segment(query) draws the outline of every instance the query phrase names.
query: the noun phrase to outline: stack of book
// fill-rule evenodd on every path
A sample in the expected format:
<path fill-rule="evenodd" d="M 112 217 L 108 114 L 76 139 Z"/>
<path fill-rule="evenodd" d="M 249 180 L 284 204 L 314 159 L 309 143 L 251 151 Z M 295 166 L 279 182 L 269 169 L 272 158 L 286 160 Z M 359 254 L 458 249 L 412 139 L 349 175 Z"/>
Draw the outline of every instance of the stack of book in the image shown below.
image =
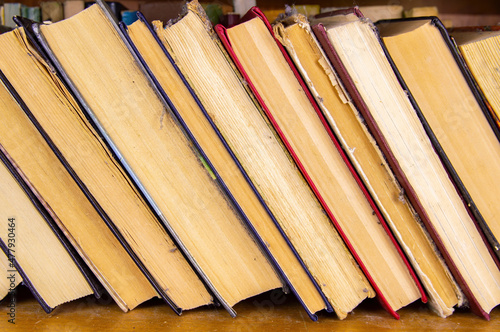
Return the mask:
<path fill-rule="evenodd" d="M 14 278 L 0 290 L 3 298 L 21 281 L 28 286 L 47 312 L 61 303 L 106 290 L 124 312 L 154 297 L 160 297 L 177 312 L 219 303 L 234 317 L 236 302 L 278 288 L 295 295 L 313 321 L 322 309 L 343 319 L 367 298 L 376 297 L 387 311 L 398 319 L 398 310 L 418 300 L 425 302 L 441 317 L 450 316 L 456 307 L 469 306 L 473 312 L 489 320 L 489 312 L 500 302 L 499 223 L 500 146 L 495 84 L 481 82 L 496 79 L 473 66 L 479 56 L 467 47 L 478 38 L 463 38 L 462 55 L 438 19 L 430 17 L 380 21 L 376 26 L 356 8 L 320 14 L 311 19 L 290 12 L 272 25 L 256 6 L 233 27 L 212 26 L 197 0 L 188 3 L 180 18 L 166 25 L 159 21 L 149 22 L 140 14 L 133 24 L 118 23 L 106 4 L 100 1 L 68 19 L 52 24 L 41 24 L 17 17 L 15 30 L 0 35 L 0 139 L 1 175 L 0 191 L 2 218 L 9 227 L 0 230 L 3 269 Z M 498 42 L 487 49 L 500 55 Z"/>

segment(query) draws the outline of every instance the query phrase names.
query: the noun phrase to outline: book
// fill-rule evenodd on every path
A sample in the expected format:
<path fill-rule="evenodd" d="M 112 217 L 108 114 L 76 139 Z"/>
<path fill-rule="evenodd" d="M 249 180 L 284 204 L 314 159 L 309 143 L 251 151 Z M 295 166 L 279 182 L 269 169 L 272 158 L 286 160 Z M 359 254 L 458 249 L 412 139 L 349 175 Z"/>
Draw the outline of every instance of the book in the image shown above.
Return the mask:
<path fill-rule="evenodd" d="M 500 293 L 498 286 L 499 271 L 474 221 L 463 204 L 462 200 L 433 146 L 415 110 L 417 106 L 396 75 L 397 70 L 392 66 L 375 27 L 371 21 L 362 18 L 358 12 L 354 10 L 333 13 L 327 18 L 319 18 L 323 22 L 314 25 L 313 30 L 334 67 L 371 131 L 399 181 L 443 256 L 449 268 L 467 299 L 469 307 L 477 314 L 489 320 L 488 312 L 497 304 Z"/>
<path fill-rule="evenodd" d="M 451 274 L 413 208 L 365 124 L 358 120 L 361 116 L 313 33 L 308 20 L 300 15 L 291 15 L 274 25 L 275 36 L 286 49 L 315 99 L 322 113 L 354 167 L 360 176 L 411 263 L 425 288 L 430 306 L 440 316 L 445 317 L 453 314 L 453 306 L 461 304 L 462 295 Z"/>
<path fill-rule="evenodd" d="M 322 291 L 339 317 L 343 318 L 364 299 L 374 295 L 373 289 L 358 267 L 333 226 L 272 128 L 267 122 L 250 93 L 246 90 L 240 77 L 221 45 L 198 3 L 194 1 L 187 4 L 188 11 L 176 22 L 164 27 L 162 22 L 154 21 L 153 25 L 159 38 L 202 103 L 208 115 L 221 133 L 278 222 L 304 263 L 316 280 Z"/>
<path fill-rule="evenodd" d="M 8 33 L 0 35 L 1 53 L 0 69 L 26 106 L 31 121 L 88 198 L 115 235 L 153 286 L 156 292 L 161 297 L 179 313 L 184 309 L 212 303 L 212 296 L 185 258 L 164 227 L 123 169 L 113 157 L 113 153 L 106 145 L 86 117 L 81 108 L 64 85 L 54 69 L 33 46 L 28 39 L 24 28 L 19 28 Z M 26 86 L 37 86 L 34 91 Z"/>
<path fill-rule="evenodd" d="M 485 102 L 497 127 L 500 129 L 500 100 L 498 96 L 500 89 L 500 75 L 496 69 L 499 65 L 498 62 L 500 50 L 500 26 L 477 26 L 475 27 L 463 27 L 451 29 L 450 34 L 454 39 L 467 66 L 473 76 Z"/>
<path fill-rule="evenodd" d="M 304 265 L 302 261 L 286 238 L 273 213 L 265 203 L 234 154 L 233 154 L 224 138 L 206 115 L 206 109 L 191 89 L 170 55 L 147 22 L 145 17 L 139 13 L 139 20 L 126 27 L 123 23 L 120 26 L 130 41 L 137 54 L 144 63 L 155 83 L 161 92 L 169 102 L 171 108 L 181 122 L 185 123 L 186 131 L 207 155 L 206 160 L 211 161 L 210 168 L 222 179 L 226 186 L 228 194 L 234 198 L 236 209 L 242 209 L 242 215 L 247 217 L 246 221 L 255 234 L 257 239 L 273 261 L 290 289 L 297 297 L 313 320 L 317 320 L 317 316 L 313 313 L 325 309 L 332 310 L 318 289 L 319 287 Z"/>
<path fill-rule="evenodd" d="M 179 248 L 213 295 L 234 316 L 233 306 L 239 301 L 270 290 L 282 287 L 282 283 L 273 266 L 244 223 L 243 219 L 221 188 L 201 150 L 197 149 L 156 89 L 136 56 L 128 47 L 121 32 L 105 3 L 99 2 L 69 19 L 54 24 L 37 26 L 35 34 L 55 65 L 83 106 L 86 113 L 131 178 L 131 184 L 135 185 L 177 243 Z M 161 268 L 171 270 L 167 263 L 162 263 Z M 149 250 L 158 252 L 156 245 Z M 141 223 L 136 222 L 136 227 L 143 227 Z"/>
<path fill-rule="evenodd" d="M 3 120 L 0 124 L 0 148 L 11 163 L 16 165 L 20 176 L 31 186 L 31 191 L 44 205 L 51 217 L 111 297 L 123 311 L 131 310 L 141 303 L 158 295 L 150 283 L 107 225 L 105 217 L 101 216 L 88 199 L 41 134 L 29 118 L 31 113 L 20 97 L 0 71 L 0 113 Z M 6 46 L 5 39 L 2 37 L 2 45 Z M 29 75 L 35 75 L 34 71 Z"/>
<path fill-rule="evenodd" d="M 243 18 L 241 23 L 227 29 L 218 24 L 215 29 L 248 85 L 256 96 L 269 119 L 287 148 L 329 217 L 335 225 L 383 304 L 395 316 L 398 309 L 422 297 L 426 298 L 414 273 L 389 230 L 380 212 L 344 153 L 322 114 L 297 72 L 281 45 L 276 41 L 270 25 L 261 11 L 256 6 Z"/>
<path fill-rule="evenodd" d="M 500 211 L 500 207 L 497 202 L 497 198 L 500 193 L 500 180 L 497 175 L 500 170 L 500 130 L 496 126 L 474 83 L 468 70 L 444 27 L 437 18 L 425 18 L 413 20 L 381 24 L 380 29 L 382 37 L 403 79 L 415 98 L 430 137 L 434 143 L 436 150 L 441 151 L 441 158 L 447 167 L 470 210 L 488 238 L 497 256 L 500 256 L 500 221 L 496 218 Z M 418 60 L 417 50 L 412 51 L 412 58 L 408 49 L 400 46 L 403 39 L 407 46 L 411 41 L 419 45 L 418 52 L 426 55 L 426 63 L 419 66 L 419 71 L 413 70 L 414 63 Z M 428 84 L 429 79 L 437 84 Z"/>
<path fill-rule="evenodd" d="M 21 276 L 23 283 L 27 285 L 44 310 L 48 313 L 61 304 L 93 294 L 94 290 L 78 264 L 63 243 L 63 239 L 54 232 L 55 225 L 48 214 L 30 191 L 28 186 L 22 183 L 15 173 L 11 173 L 10 167 L 2 156 L 0 163 L 0 213 L 5 225 L 0 232 L 0 248 L 8 258 L 9 262 L 8 275 L 3 277 L 15 284 L 18 272 Z"/>

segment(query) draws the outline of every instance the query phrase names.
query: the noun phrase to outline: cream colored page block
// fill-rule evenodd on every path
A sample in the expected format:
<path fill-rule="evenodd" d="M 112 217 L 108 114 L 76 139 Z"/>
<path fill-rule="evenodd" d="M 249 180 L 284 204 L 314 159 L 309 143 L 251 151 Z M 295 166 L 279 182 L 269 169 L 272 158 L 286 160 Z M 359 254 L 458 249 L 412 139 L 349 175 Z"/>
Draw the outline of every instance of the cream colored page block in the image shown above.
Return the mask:
<path fill-rule="evenodd" d="M 409 101 L 386 60 L 379 43 L 368 24 L 356 22 L 354 27 L 357 37 L 352 39 L 353 30 L 347 29 L 347 25 L 328 30 L 328 36 L 341 57 L 343 63 L 356 83 L 365 102 L 399 162 L 402 169 L 408 178 L 429 217 L 448 252 L 487 313 L 500 300 L 500 289 L 498 284 L 500 273 L 491 259 L 485 245 L 480 240 L 478 232 L 463 205 L 432 147 Z M 353 56 L 366 47 L 373 49 L 373 53 Z M 491 292 L 481 292 L 481 283 Z"/>
<path fill-rule="evenodd" d="M 80 189 L 28 118 L 3 85 L 0 85 L 0 114 L 3 119 L 0 123 L 0 143 L 8 152 L 11 157 L 50 207 L 55 215 L 55 220 L 96 276 L 120 307 L 125 311 L 135 308 L 139 304 L 155 296 L 155 290 L 122 246 Z M 16 61 L 16 70 L 27 75 L 20 67 L 21 61 Z M 3 71 L 10 74 L 1 65 Z M 11 77 L 12 83 L 16 83 Z M 34 72 L 30 71 L 32 77 Z M 7 33 L 2 36 L 7 37 Z"/>
<path fill-rule="evenodd" d="M 206 118 L 183 82 L 145 24 L 139 20 L 127 27 L 129 35 L 152 71 L 199 143 L 215 167 L 249 219 L 265 243 L 271 244 L 268 248 L 310 311 L 315 312 L 325 308 L 325 303 L 312 281 L 303 268 L 257 197 Z"/>
<path fill-rule="evenodd" d="M 232 46 L 238 58 L 281 129 L 321 195 L 368 271 L 381 291 L 388 299 L 391 306 L 397 309 L 420 298 L 420 294 L 403 260 L 373 211 L 370 205 L 328 134 L 303 90 L 280 51 L 262 19 L 256 18 L 229 29 L 227 33 Z"/>
<path fill-rule="evenodd" d="M 79 269 L 43 217 L 10 173 L 4 164 L 0 162 L 0 217 L 3 225 L 0 229 L 0 236 L 30 280 L 37 291 L 47 304 L 52 308 L 60 304 L 88 295 L 92 294 L 92 290 Z"/>
<path fill-rule="evenodd" d="M 339 242 L 339 238 L 331 223 L 318 207 L 318 203 L 304 184 L 303 180 L 292 165 L 271 131 L 257 110 L 222 53 L 205 30 L 199 18 L 190 11 L 184 18 L 175 24 L 158 32 L 162 40 L 199 96 L 208 112 L 228 141 L 247 171 L 313 275 L 319 282 L 320 286 L 335 307 L 342 302 L 346 304 L 336 308 L 338 313 L 344 315 L 370 293 L 366 281 L 355 267 L 344 246 Z M 205 75 L 197 75 L 201 71 Z"/>
<path fill-rule="evenodd" d="M 229 304 L 233 305 L 240 300 L 280 286 L 280 282 L 266 258 L 252 238 L 233 208 L 204 167 L 179 126 L 157 96 L 146 77 L 99 7 L 94 7 L 73 17 L 82 15 L 76 24 L 67 19 L 68 24 L 43 26 L 42 32 L 67 73 L 123 156 L 196 262 Z M 97 57 L 85 56 L 89 52 Z M 103 61 L 112 58 L 117 61 Z"/>
<path fill-rule="evenodd" d="M 94 197 L 153 276 L 178 306 L 186 309 L 210 303 L 211 297 L 166 232 L 133 187 L 119 166 L 110 158 L 111 154 L 97 138 L 98 134 L 93 130 L 69 94 L 34 56 L 30 56 L 19 44 L 24 45 L 20 40 L 17 46 L 12 45 L 1 50 L 10 55 L 2 60 L 6 63 L 9 61 L 10 65 L 2 68 L 35 117 L 79 177 Z M 22 68 L 24 75 L 18 75 Z"/>
<path fill-rule="evenodd" d="M 497 34 L 496 36 L 478 41 L 473 43 L 469 43 L 461 45 L 459 47 L 478 84 L 484 93 L 488 101 L 491 105 L 497 117 L 500 117 L 500 71 L 497 69 L 500 68 L 500 59 L 499 55 L 500 51 L 500 38 Z"/>
<path fill-rule="evenodd" d="M 15 268 L 12 261 L 10 261 L 3 251 L 0 254 L 0 270 L 5 277 L 0 279 L 0 300 L 3 300 L 10 292 L 14 290 L 16 286 L 22 282 L 22 278 Z"/>

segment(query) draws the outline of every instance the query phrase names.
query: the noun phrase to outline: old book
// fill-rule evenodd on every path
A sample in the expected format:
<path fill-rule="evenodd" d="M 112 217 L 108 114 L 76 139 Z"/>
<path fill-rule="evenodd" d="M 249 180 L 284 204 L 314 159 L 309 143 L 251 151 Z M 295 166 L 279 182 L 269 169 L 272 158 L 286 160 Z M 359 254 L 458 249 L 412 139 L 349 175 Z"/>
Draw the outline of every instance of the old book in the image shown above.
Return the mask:
<path fill-rule="evenodd" d="M 496 125 L 500 129 L 500 74 L 498 70 L 500 66 L 500 26 L 478 26 L 474 27 L 464 27 L 451 29 L 451 34 L 454 39 L 460 51 L 461 56 L 463 57 L 479 88 L 482 93 Z"/>
<path fill-rule="evenodd" d="M 113 157 L 113 153 L 105 144 L 91 124 L 75 100 L 56 74 L 55 69 L 49 65 L 31 45 L 22 27 L 10 33 L 1 35 L 1 54 L 0 68 L 26 105 L 33 123 L 54 151 L 81 188 L 124 246 L 134 258 L 138 265 L 155 287 L 156 292 L 177 310 L 195 307 L 210 303 L 212 298 L 199 278 L 183 256 L 165 229 L 135 187 L 123 169 Z M 30 85 L 37 89 L 26 89 Z"/>
<path fill-rule="evenodd" d="M 58 236 L 54 231 L 53 221 L 40 203 L 16 174 L 11 172 L 12 165 L 8 165 L 2 155 L 0 162 L 0 216 L 5 225 L 0 232 L 0 247 L 9 260 L 9 266 L 13 265 L 40 304 L 46 312 L 50 312 L 58 305 L 89 295 L 93 294 L 93 289 L 82 270 L 63 243 L 63 239 Z M 16 272 L 9 272 L 2 278 L 12 277 L 15 284 L 17 276 Z"/>
<path fill-rule="evenodd" d="M 106 224 L 105 218 L 101 216 L 74 180 L 36 127 L 30 120 L 31 112 L 4 76 L 0 72 L 0 114 L 3 120 L 0 124 L 0 144 L 9 159 L 18 166 L 20 175 L 32 186 L 32 191 L 45 205 L 47 211 L 104 287 L 123 311 L 131 310 L 141 303 L 157 295 L 155 290 Z M 1 43 L 6 49 L 10 49 L 5 41 L 10 36 L 4 35 Z M 35 76 L 35 71 L 29 74 Z"/>
<path fill-rule="evenodd" d="M 13 17 L 21 15 L 22 4 L 17 2 L 11 2 L 13 3 L 8 2 L 10 3 L 4 3 L 3 6 L 3 18 L 4 16 L 3 25 L 12 28 L 16 27 L 16 25 L 14 21 L 13 22 Z"/>
<path fill-rule="evenodd" d="M 324 300 L 315 279 L 309 274 L 302 261 L 288 241 L 272 212 L 267 206 L 237 159 L 227 145 L 226 141 L 209 118 L 205 116 L 206 111 L 201 102 L 187 83 L 175 63 L 143 16 L 139 14 L 140 19 L 129 26 L 121 25 L 123 31 L 129 38 L 138 55 L 144 63 L 161 92 L 169 102 L 171 108 L 181 122 L 185 122 L 187 131 L 195 144 L 199 144 L 201 148 L 207 155 L 206 161 L 211 162 L 211 168 L 223 182 L 229 196 L 234 198 L 236 207 L 242 210 L 242 215 L 247 217 L 246 221 L 255 233 L 256 237 L 275 263 L 283 278 L 305 308 L 313 320 L 318 319 L 313 313 L 323 309 L 332 310 L 325 298 Z"/>
<path fill-rule="evenodd" d="M 433 146 L 415 110 L 416 105 L 402 85 L 386 54 L 376 29 L 371 22 L 360 17 L 356 11 L 347 11 L 325 18 L 321 18 L 322 23 L 314 25 L 313 29 L 338 74 L 377 141 L 399 181 L 442 254 L 455 278 L 467 298 L 469 306 L 477 314 L 489 319 L 488 313 L 500 300 L 499 271 L 473 220 L 469 214 Z"/>
<path fill-rule="evenodd" d="M 231 314 L 235 314 L 233 306 L 241 300 L 282 286 L 282 282 L 264 253 L 251 234 L 239 213 L 225 194 L 201 155 L 202 151 L 197 150 L 181 125 L 160 95 L 135 55 L 127 46 L 123 35 L 104 3 L 100 2 L 67 20 L 56 24 L 39 26 L 36 35 L 81 103 L 104 139 L 116 155 L 147 202 L 154 210 L 196 271 L 216 298 Z M 172 270 L 168 263 L 162 262 L 161 269 Z M 156 245 L 148 250 L 157 253 Z M 142 222 L 135 222 L 137 226 L 142 227 Z M 172 249 L 166 247 L 165 255 Z M 178 289 L 184 293 L 188 290 Z"/>
<path fill-rule="evenodd" d="M 428 126 L 427 130 L 448 169 L 477 221 L 489 239 L 496 253 L 500 258 L 500 221 L 498 217 L 500 209 L 497 199 L 500 194 L 500 131 L 495 125 L 490 113 L 471 79 L 470 74 L 445 29 L 437 18 L 425 18 L 391 23 L 387 22 L 380 25 L 381 34 L 390 54 L 403 78 L 419 106 L 424 123 Z M 420 47 L 410 51 L 410 42 Z M 424 53 L 426 61 L 422 61 Z"/>
<path fill-rule="evenodd" d="M 398 318 L 396 311 L 421 297 L 425 298 L 418 281 L 387 226 L 380 212 L 354 169 L 299 75 L 282 47 L 274 38 L 271 26 L 259 9 L 255 7 L 243 18 L 241 23 L 227 29 L 218 24 L 215 29 L 248 85 L 256 96 L 270 121 L 276 130 L 329 217 L 332 221 L 375 290 L 380 300 L 389 311 Z"/>
<path fill-rule="evenodd" d="M 270 126 L 247 90 L 221 46 L 197 2 L 193 1 L 188 4 L 188 11 L 182 18 L 173 24 L 163 27 L 161 22 L 153 22 L 158 35 L 179 68 L 201 101 L 208 114 L 224 137 L 251 180 L 270 209 L 308 269 L 316 279 L 322 291 L 339 317 L 343 318 L 364 299 L 375 294 L 350 254 L 317 200 L 284 148 L 276 134 Z"/>
<path fill-rule="evenodd" d="M 276 38 L 285 46 L 327 121 L 376 203 L 415 270 L 426 290 L 431 308 L 441 316 L 445 317 L 453 313 L 453 307 L 458 304 L 462 297 L 458 287 L 428 234 L 396 179 L 374 139 L 364 124 L 359 120 L 361 116 L 314 35 L 307 20 L 302 15 L 292 15 L 274 26 Z"/>

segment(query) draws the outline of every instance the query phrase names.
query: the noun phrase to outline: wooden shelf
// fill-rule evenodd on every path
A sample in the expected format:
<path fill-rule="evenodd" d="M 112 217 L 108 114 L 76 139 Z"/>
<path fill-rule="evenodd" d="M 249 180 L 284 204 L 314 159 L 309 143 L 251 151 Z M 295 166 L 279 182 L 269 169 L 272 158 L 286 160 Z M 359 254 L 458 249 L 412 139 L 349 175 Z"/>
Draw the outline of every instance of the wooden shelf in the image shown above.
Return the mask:
<path fill-rule="evenodd" d="M 26 331 L 34 328 L 42 330 L 86 331 L 95 330 L 117 331 L 139 329 L 190 330 L 273 331 L 328 331 L 337 329 L 345 331 L 404 330 L 432 331 L 443 330 L 464 331 L 468 330 L 481 331 L 500 330 L 500 308 L 493 309 L 490 322 L 476 316 L 466 309 L 460 309 L 448 318 L 441 318 L 432 313 L 425 304 L 415 303 L 399 311 L 400 320 L 396 320 L 381 308 L 376 300 L 365 301 L 344 320 L 340 321 L 334 315 L 322 312 L 317 322 L 312 322 L 303 309 L 293 296 L 274 292 L 264 294 L 244 301 L 234 306 L 239 315 L 233 319 L 223 308 L 206 307 L 184 312 L 181 316 L 177 316 L 169 307 L 159 300 L 152 300 L 127 313 L 122 312 L 106 295 L 100 301 L 91 296 L 61 305 L 47 315 L 25 287 L 20 287 L 16 296 L 16 328 Z M 14 327 L 7 320 L 9 296 L 1 303 L 0 330 Z"/>

